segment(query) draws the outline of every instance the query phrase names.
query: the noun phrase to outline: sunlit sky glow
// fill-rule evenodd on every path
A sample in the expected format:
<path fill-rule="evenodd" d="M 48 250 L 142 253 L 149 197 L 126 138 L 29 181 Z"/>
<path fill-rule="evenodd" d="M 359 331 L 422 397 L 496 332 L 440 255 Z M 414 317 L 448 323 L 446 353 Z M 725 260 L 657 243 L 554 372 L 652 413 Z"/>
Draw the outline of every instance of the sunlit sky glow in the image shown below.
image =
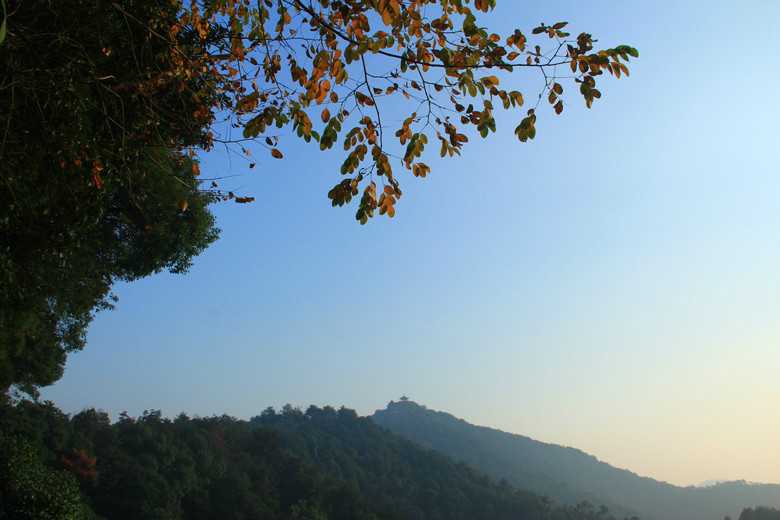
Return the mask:
<path fill-rule="evenodd" d="M 780 4 L 774 0 L 741 2 L 521 2 L 498 0 L 498 7 L 483 23 L 504 35 L 516 26 L 527 33 L 540 22 L 568 21 L 571 32 L 590 31 L 606 48 L 628 43 L 641 51 L 628 79 L 599 79 L 603 97 L 588 111 L 573 92 L 561 117 L 542 105 L 536 140 L 520 144 L 511 132 L 525 112 L 500 116 L 498 133 L 483 141 L 473 135 L 461 158 L 440 160 L 435 149 L 426 159 L 434 172 L 425 180 L 401 177 L 403 192 L 395 219 L 377 218 L 362 227 L 352 219 L 356 208 L 332 209 L 325 194 L 339 179 L 340 152 L 323 154 L 290 135 L 282 139 L 283 162 L 256 148 L 257 167 L 218 151 L 203 157 L 203 175 L 228 176 L 223 185 L 257 198 L 252 205 L 225 204 L 214 207 L 223 234 L 186 276 L 159 275 L 117 288 L 118 310 L 99 314 L 90 329 L 86 350 L 71 356 L 62 380 L 41 394 L 71 414 L 90 406 L 137 416 L 146 409 L 248 418 L 273 405 L 344 405 L 368 415 L 405 393 L 419 403 L 478 424 L 582 449 L 615 466 L 683 486 L 720 478 L 780 483 L 780 95 Z M 539 81 L 534 75 L 515 80 L 531 104 Z"/>

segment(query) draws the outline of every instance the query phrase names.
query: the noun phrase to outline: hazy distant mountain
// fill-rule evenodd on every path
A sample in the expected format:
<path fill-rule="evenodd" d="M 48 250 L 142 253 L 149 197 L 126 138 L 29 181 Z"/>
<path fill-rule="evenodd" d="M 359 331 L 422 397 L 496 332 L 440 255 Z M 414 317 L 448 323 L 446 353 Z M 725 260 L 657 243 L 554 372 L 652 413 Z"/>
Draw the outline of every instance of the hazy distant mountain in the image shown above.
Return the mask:
<path fill-rule="evenodd" d="M 378 410 L 372 417 L 375 422 L 426 446 L 463 461 L 497 480 L 506 479 L 510 484 L 549 496 L 555 500 L 571 504 L 587 499 L 595 504 L 606 504 L 616 516 L 640 515 L 643 519 L 676 520 L 721 520 L 726 516 L 738 518 L 742 508 L 754 506 L 780 507 L 780 484 L 748 484 L 743 481 L 721 483 L 705 487 L 680 487 L 637 475 L 627 470 L 615 468 L 577 449 L 547 443 L 485 427 L 474 426 L 449 414 L 430 410 L 412 401 L 391 402 L 385 410 Z"/>

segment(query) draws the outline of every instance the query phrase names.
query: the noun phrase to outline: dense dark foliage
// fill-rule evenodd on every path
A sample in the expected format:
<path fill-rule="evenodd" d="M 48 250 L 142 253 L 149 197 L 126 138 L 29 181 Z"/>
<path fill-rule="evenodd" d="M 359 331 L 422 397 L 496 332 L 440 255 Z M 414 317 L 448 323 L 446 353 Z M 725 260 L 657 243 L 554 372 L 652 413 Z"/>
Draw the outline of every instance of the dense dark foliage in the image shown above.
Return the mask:
<path fill-rule="evenodd" d="M 752 508 L 745 508 L 740 515 L 739 520 L 780 520 L 780 509 L 765 507 L 756 507 L 755 509 L 751 507 Z"/>
<path fill-rule="evenodd" d="M 571 504 L 587 499 L 595 503 L 602 503 L 621 516 L 639 514 L 643 517 L 663 518 L 671 520 L 714 518 L 719 519 L 734 514 L 749 505 L 780 505 L 780 486 L 773 484 L 747 484 L 743 482 L 730 482 L 708 487 L 681 487 L 639 476 L 629 471 L 615 468 L 577 449 L 544 443 L 523 436 L 510 434 L 490 428 L 474 426 L 449 414 L 430 410 L 411 401 L 389 403 L 386 410 L 377 411 L 373 416 L 374 421 L 427 447 L 438 450 L 466 463 L 498 480 L 504 478 L 513 485 L 549 496 L 558 501 Z"/>
<path fill-rule="evenodd" d="M 79 490 L 74 476 L 45 465 L 40 459 L 33 445 L 19 436 L 11 437 L 0 436 L 0 518 L 22 519 L 33 518 L 68 519 L 83 516 Z"/>
<path fill-rule="evenodd" d="M 13 513 L 43 507 L 62 512 L 56 518 L 157 519 L 267 519 L 394 520 L 465 519 L 590 520 L 607 519 L 607 511 L 585 502 L 572 506 L 557 506 L 548 498 L 514 488 L 504 481 L 498 484 L 467 466 L 400 437 L 349 410 L 311 407 L 305 412 L 287 406 L 280 414 L 270 408 L 248 422 L 229 417 L 190 418 L 183 414 L 171 420 L 152 410 L 136 419 L 123 415 L 113 425 L 105 413 L 90 408 L 70 418 L 50 403 L 20 402 L 15 406 L 0 406 L 1 439 L 4 446 L 16 446 L 13 456 L 0 459 L 6 477 L 0 480 L 0 518 L 34 518 Z M 37 503 L 19 491 L 20 476 L 30 469 L 49 478 L 46 485 L 34 484 L 35 491 L 49 493 L 50 500 Z M 20 452 L 28 455 L 23 463 Z"/>
<path fill-rule="evenodd" d="M 8 35 L 0 47 L 0 252 L 0 396 L 13 384 L 30 393 L 59 379 L 67 354 L 84 346 L 86 327 L 95 311 L 111 306 L 110 286 L 118 281 L 131 281 L 164 269 L 181 273 L 218 234 L 207 206 L 213 199 L 200 190 L 196 165 L 184 148 L 200 145 L 208 138 L 204 126 L 212 115 L 194 116 L 200 106 L 217 95 L 204 88 L 203 75 L 186 74 L 187 59 L 198 53 L 185 34 L 171 35 L 179 4 L 171 0 L 133 0 L 117 3 L 94 0 L 70 0 L 22 2 L 8 0 Z"/>

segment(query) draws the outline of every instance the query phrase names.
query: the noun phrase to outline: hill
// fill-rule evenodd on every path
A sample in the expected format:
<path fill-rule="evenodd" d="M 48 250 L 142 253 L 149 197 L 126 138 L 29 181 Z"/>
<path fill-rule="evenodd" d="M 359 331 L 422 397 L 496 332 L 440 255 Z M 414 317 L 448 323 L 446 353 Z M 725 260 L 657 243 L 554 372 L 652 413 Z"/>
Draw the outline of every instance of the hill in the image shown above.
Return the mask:
<path fill-rule="evenodd" d="M 780 507 L 780 486 L 772 484 L 750 484 L 743 482 L 730 482 L 702 488 L 677 486 L 640 476 L 627 470 L 615 468 L 577 449 L 540 442 L 526 437 L 470 424 L 447 413 L 430 410 L 412 401 L 390 402 L 386 410 L 378 410 L 372 417 L 376 423 L 423 445 L 465 462 L 496 480 L 504 479 L 517 487 L 548 496 L 555 500 L 570 504 L 586 499 L 595 504 L 605 504 L 618 516 L 638 515 L 644 518 L 663 520 L 722 520 L 726 515 L 736 519 L 743 508 L 754 506 Z"/>
<path fill-rule="evenodd" d="M 20 402 L 13 406 L 0 406 L 0 518 L 40 518 L 108 520 L 193 520 L 202 519 L 327 520 L 612 520 L 607 511 L 589 504 L 557 505 L 546 497 L 494 481 L 466 465 L 395 434 L 348 409 L 309 407 L 305 412 L 287 405 L 280 413 L 270 408 L 247 422 L 226 415 L 195 419 L 182 414 L 171 420 L 152 410 L 135 419 L 124 414 L 113 424 L 105 413 L 90 408 L 70 418 L 50 403 Z"/>

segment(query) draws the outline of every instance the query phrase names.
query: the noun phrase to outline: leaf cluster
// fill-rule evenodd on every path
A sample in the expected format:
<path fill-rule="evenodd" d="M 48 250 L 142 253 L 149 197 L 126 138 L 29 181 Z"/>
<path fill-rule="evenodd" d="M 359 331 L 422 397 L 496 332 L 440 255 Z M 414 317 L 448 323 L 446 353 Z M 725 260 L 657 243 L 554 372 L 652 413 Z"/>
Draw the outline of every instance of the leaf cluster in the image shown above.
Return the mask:
<path fill-rule="evenodd" d="M 528 37 L 519 28 L 504 38 L 479 25 L 477 15 L 495 7 L 495 0 L 265 0 L 254 5 L 228 0 L 221 0 L 184 10 L 180 22 L 187 26 L 226 27 L 230 36 L 210 47 L 216 69 L 227 79 L 228 117 L 233 128 L 241 129 L 242 137 L 268 147 L 273 158 L 282 156 L 276 146 L 279 133 L 290 124 L 297 136 L 328 151 L 341 140 L 346 156 L 340 170 L 345 177 L 327 194 L 334 206 L 342 206 L 358 198 L 357 220 L 364 224 L 376 212 L 393 217 L 395 203 L 402 194 L 396 169 L 408 170 L 416 177 L 425 177 L 431 169 L 421 158 L 430 138 L 436 137 L 441 157 L 460 155 L 470 128 L 484 138 L 496 131 L 495 105 L 508 109 L 521 107 L 525 100 L 519 91 L 500 89 L 502 79 L 527 68 L 539 72 L 545 80 L 544 92 L 558 115 L 564 110 L 562 80 L 577 82 L 588 107 L 602 94 L 595 88 L 595 77 L 606 71 L 618 77 L 629 72 L 624 62 L 639 53 L 627 45 L 592 53 L 594 41 L 586 32 L 574 37 L 563 31 L 567 22 L 537 26 Z M 536 135 L 536 116 L 532 108 L 514 131 L 523 143 Z M 528 41 L 546 37 L 551 41 L 547 49 Z M 410 115 L 391 120 L 388 114 L 397 114 L 407 106 Z"/>

